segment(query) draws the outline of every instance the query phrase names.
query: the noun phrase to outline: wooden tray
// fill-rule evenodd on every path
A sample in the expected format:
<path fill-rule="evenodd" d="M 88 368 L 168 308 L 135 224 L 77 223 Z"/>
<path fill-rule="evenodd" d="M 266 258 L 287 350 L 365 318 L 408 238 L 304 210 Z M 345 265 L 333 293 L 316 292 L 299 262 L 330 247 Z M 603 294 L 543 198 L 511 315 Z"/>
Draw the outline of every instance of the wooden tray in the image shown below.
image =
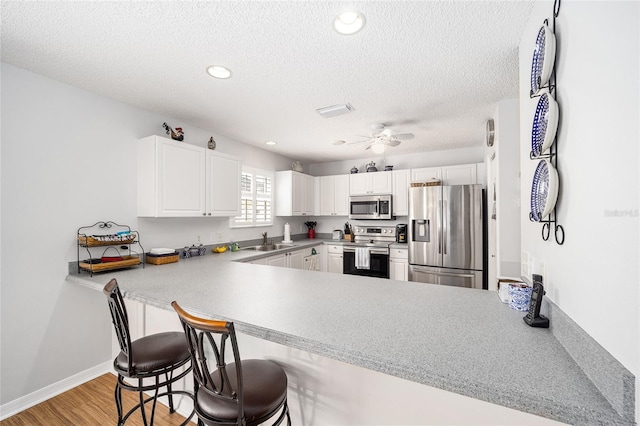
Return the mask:
<path fill-rule="evenodd" d="M 174 263 L 179 261 L 179 254 L 177 254 L 169 256 L 151 256 L 147 254 L 145 257 L 146 257 L 146 262 L 150 264 L 161 265 L 163 264 Z"/>
<path fill-rule="evenodd" d="M 141 263 L 140 257 L 136 256 L 123 256 L 123 261 L 107 262 L 103 263 L 91 264 L 84 262 L 80 261 L 79 264 L 80 268 L 89 271 L 97 272 L 115 269 L 133 266 L 137 265 Z"/>

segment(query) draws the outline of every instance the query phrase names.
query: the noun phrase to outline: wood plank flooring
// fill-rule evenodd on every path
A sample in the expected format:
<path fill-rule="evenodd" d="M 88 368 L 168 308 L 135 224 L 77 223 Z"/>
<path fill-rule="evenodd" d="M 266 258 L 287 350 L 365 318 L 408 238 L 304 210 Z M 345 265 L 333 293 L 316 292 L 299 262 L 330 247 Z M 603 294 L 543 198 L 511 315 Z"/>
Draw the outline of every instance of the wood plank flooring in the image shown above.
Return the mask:
<path fill-rule="evenodd" d="M 114 399 L 114 393 L 116 378 L 113 374 L 107 373 L 99 377 L 41 403 L 0 422 L 0 426 L 35 426 L 80 425 L 105 426 L 117 424 L 117 412 Z M 165 426 L 178 425 L 185 421 L 184 417 L 177 413 L 170 414 L 167 406 L 158 403 L 154 421 L 155 426 Z M 137 392 L 123 391 L 123 405 L 125 413 L 138 402 Z M 139 410 L 127 420 L 126 426 L 142 426 L 143 422 Z M 150 416 L 150 402 L 147 409 L 147 415 Z"/>

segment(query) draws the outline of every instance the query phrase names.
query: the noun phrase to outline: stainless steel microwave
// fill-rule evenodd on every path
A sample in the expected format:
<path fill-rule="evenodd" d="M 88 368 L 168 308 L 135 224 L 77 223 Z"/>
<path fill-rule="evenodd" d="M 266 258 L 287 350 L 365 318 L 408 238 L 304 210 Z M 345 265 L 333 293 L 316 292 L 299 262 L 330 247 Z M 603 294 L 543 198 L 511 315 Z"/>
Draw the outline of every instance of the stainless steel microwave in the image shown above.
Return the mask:
<path fill-rule="evenodd" d="M 385 194 L 383 195 L 374 195 L 352 196 L 349 199 L 349 219 L 368 220 L 390 220 L 394 218 L 392 214 L 392 194 Z"/>

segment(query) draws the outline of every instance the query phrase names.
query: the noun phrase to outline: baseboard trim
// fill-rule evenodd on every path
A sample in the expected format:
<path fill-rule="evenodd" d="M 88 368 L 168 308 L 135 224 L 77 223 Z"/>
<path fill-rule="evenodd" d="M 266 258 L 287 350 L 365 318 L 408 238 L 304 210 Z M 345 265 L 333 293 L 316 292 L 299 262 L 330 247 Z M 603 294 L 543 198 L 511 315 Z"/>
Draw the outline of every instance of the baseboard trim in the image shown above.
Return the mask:
<path fill-rule="evenodd" d="M 0 406 L 0 420 L 3 420 L 40 403 L 104 374 L 112 370 L 113 361 L 108 361 L 47 386 L 29 394 L 16 399 Z"/>

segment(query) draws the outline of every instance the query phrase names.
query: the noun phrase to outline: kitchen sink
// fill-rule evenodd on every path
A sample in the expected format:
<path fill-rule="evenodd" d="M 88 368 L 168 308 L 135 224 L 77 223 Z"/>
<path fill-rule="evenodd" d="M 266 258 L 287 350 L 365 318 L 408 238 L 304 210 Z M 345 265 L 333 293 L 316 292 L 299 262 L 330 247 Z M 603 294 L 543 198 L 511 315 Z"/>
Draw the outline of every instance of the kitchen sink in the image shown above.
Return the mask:
<path fill-rule="evenodd" d="M 266 251 L 270 251 L 288 248 L 295 247 L 295 245 L 293 244 L 265 244 L 261 245 L 253 246 L 242 248 L 246 250 Z"/>

